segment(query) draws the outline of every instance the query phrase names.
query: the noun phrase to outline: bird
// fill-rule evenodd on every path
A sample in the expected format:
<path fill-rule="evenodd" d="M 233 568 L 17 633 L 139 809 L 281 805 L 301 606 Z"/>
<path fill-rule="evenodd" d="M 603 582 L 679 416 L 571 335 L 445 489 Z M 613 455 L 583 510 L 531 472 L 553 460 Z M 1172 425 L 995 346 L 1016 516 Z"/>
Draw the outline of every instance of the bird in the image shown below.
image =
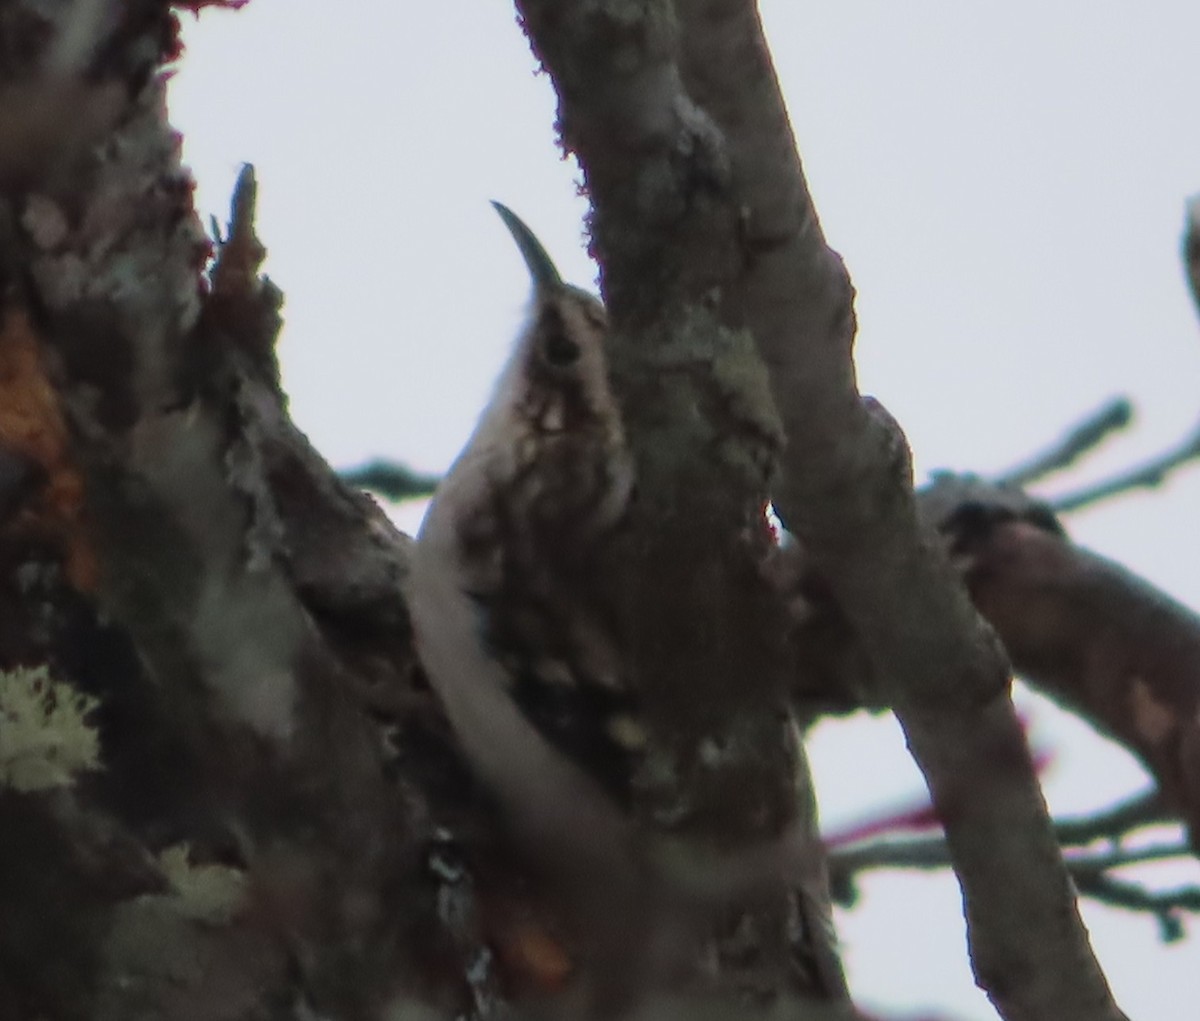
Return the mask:
<path fill-rule="evenodd" d="M 831 998 L 845 997 L 844 979 L 832 947 L 823 858 L 812 856 L 811 806 L 798 805 L 797 823 L 771 841 L 725 852 L 685 846 L 673 834 L 653 831 L 637 810 L 639 772 L 654 743 L 629 680 L 615 605 L 613 558 L 629 557 L 629 545 L 621 546 L 637 497 L 635 463 L 609 377 L 607 310 L 597 297 L 565 282 L 529 227 L 505 205 L 492 203 L 520 250 L 533 283 L 529 311 L 493 393 L 462 452 L 438 485 L 416 540 L 406 593 L 418 656 L 467 760 L 498 801 L 512 835 L 575 905 L 598 955 L 621 961 L 607 970 L 628 984 L 644 949 L 656 944 L 678 957 L 723 909 L 795 880 L 800 923 L 820 984 Z"/>
<path fill-rule="evenodd" d="M 572 867 L 586 870 L 588 857 L 607 874 L 634 867 L 628 801 L 639 736 L 634 699 L 622 685 L 620 658 L 598 581 L 605 546 L 619 531 L 633 495 L 634 465 L 609 381 L 604 345 L 609 322 L 604 306 L 593 294 L 564 282 L 549 255 L 528 226 L 505 205 L 492 203 L 517 244 L 533 283 L 529 311 L 491 396 L 461 454 L 438 485 L 417 536 L 407 595 L 418 655 L 464 752 L 486 785 L 496 793 L 515 833 L 549 859 L 574 861 Z"/>

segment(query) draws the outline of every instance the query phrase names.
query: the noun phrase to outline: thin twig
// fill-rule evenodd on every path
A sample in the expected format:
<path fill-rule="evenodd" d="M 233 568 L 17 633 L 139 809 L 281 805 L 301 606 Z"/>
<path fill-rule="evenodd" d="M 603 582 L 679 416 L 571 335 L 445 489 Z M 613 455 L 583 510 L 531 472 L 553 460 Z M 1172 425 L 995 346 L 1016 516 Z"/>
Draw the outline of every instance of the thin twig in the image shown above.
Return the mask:
<path fill-rule="evenodd" d="M 1132 832 L 1147 825 L 1177 821 L 1165 811 L 1157 790 L 1149 790 L 1098 813 L 1055 821 L 1054 827 L 1060 846 L 1073 852 L 1067 861 L 1073 875 L 1088 874 L 1136 863 L 1192 854 L 1186 840 L 1140 848 L 1121 848 L 1121 843 Z M 880 868 L 907 868 L 930 869 L 948 867 L 951 863 L 944 835 L 883 839 L 850 844 L 843 840 L 827 841 L 831 870 L 848 879 L 857 873 Z M 1107 841 L 1110 846 L 1100 851 L 1087 852 L 1082 849 L 1099 840 Z"/>
<path fill-rule="evenodd" d="M 1190 846 L 1184 838 L 1172 842 L 1135 848 L 1116 848 L 1092 852 L 1075 851 L 1066 856 L 1067 865 L 1077 880 L 1083 875 L 1098 875 L 1122 867 L 1163 861 L 1192 855 Z"/>
<path fill-rule="evenodd" d="M 1200 887 L 1190 886 L 1167 891 L 1154 891 L 1137 884 L 1114 878 L 1111 871 L 1128 866 L 1190 857 L 1192 852 L 1185 838 L 1138 848 L 1109 847 L 1099 851 L 1075 851 L 1065 857 L 1066 866 L 1080 893 L 1103 903 L 1154 914 L 1162 922 L 1165 913 L 1181 910 L 1200 912 Z M 951 867 L 950 853 L 943 837 L 885 840 L 857 847 L 830 850 L 829 863 L 833 890 L 838 901 L 849 906 L 856 898 L 855 879 L 863 873 L 881 869 L 915 869 L 927 871 Z M 1115 812 L 1061 825 L 1059 830 L 1083 836 L 1087 832 L 1115 838 L 1109 831 L 1109 823 L 1118 816 Z M 1174 931 L 1164 923 L 1164 938 Z"/>
<path fill-rule="evenodd" d="M 1200 195 L 1193 195 L 1187 201 L 1185 207 L 1185 228 L 1182 247 L 1182 254 L 1190 291 L 1198 312 L 1200 312 Z"/>
<path fill-rule="evenodd" d="M 1184 887 L 1160 891 L 1150 890 L 1138 884 L 1117 879 L 1107 874 L 1076 877 L 1077 886 L 1081 894 L 1109 906 L 1152 914 L 1160 925 L 1160 936 L 1163 942 L 1174 942 L 1183 938 L 1186 934 L 1180 912 L 1200 913 L 1200 887 Z"/>
<path fill-rule="evenodd" d="M 994 481 L 999 485 L 1025 486 L 1066 468 L 1099 445 L 1112 433 L 1129 425 L 1133 418 L 1134 408 L 1128 397 L 1120 396 L 1108 401 L 1070 429 L 1067 433 L 1049 448 L 997 477 Z"/>
<path fill-rule="evenodd" d="M 884 868 L 929 870 L 950 867 L 949 851 L 943 835 L 933 837 L 888 839 L 870 843 L 862 846 L 831 850 L 830 855 L 830 871 L 851 875 Z"/>
<path fill-rule="evenodd" d="M 1141 464 L 1102 481 L 1050 500 L 1051 507 L 1058 513 L 1069 512 L 1136 488 L 1153 488 L 1161 485 L 1172 472 L 1190 461 L 1200 458 L 1200 425 L 1191 431 L 1179 444 L 1165 452 Z"/>
<path fill-rule="evenodd" d="M 340 477 L 349 484 L 370 490 L 391 501 L 399 501 L 431 496 L 440 480 L 439 476 L 419 473 L 403 464 L 383 459 L 375 459 L 354 468 L 344 469 L 339 472 Z"/>
<path fill-rule="evenodd" d="M 1132 832 L 1144 826 L 1159 823 L 1176 823 L 1178 819 L 1165 809 L 1157 789 L 1151 789 L 1097 813 L 1054 821 L 1054 832 L 1062 848 L 1082 848 L 1101 839 L 1118 845 Z M 876 859 L 884 866 L 938 867 L 948 863 L 944 838 L 940 835 L 924 838 L 891 838 L 869 843 L 864 839 L 855 840 L 836 835 L 825 842 L 839 862 L 865 863 L 872 868 Z M 919 817 L 914 810 L 893 815 L 893 830 L 910 827 Z M 862 826 L 850 831 L 850 838 L 856 832 L 870 838 L 881 831 L 877 828 Z"/>
<path fill-rule="evenodd" d="M 1100 839 L 1118 842 L 1131 831 L 1145 825 L 1163 822 L 1176 822 L 1178 818 L 1167 811 L 1156 788 L 1152 788 L 1099 813 L 1056 821 L 1055 830 L 1061 846 L 1066 847 L 1082 846 Z"/>

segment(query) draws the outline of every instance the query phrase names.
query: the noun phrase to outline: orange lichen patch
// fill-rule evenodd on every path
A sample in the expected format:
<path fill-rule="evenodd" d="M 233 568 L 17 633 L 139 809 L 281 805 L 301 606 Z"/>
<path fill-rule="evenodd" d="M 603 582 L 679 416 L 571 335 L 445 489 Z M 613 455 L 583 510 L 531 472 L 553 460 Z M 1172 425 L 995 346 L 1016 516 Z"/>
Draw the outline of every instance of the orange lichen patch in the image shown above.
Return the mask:
<path fill-rule="evenodd" d="M 505 892 L 480 890 L 484 937 L 495 954 L 499 967 L 499 977 L 508 994 L 520 998 L 527 995 L 542 996 L 562 991 L 573 974 L 575 966 L 570 952 L 556 930 L 556 926 L 545 917 L 537 900 L 514 896 L 511 891 Z"/>
<path fill-rule="evenodd" d="M 1152 747 L 1158 746 L 1176 729 L 1178 722 L 1170 707 L 1157 698 L 1149 684 L 1142 677 L 1133 678 L 1130 688 L 1130 700 L 1135 730 L 1138 735 Z"/>
<path fill-rule="evenodd" d="M 0 319 L 0 446 L 17 455 L 39 464 L 46 475 L 37 498 L 17 517 L 16 524 L 27 534 L 33 533 L 57 543 L 63 551 L 63 559 L 70 582 L 82 591 L 91 591 L 96 585 L 97 563 L 83 527 L 85 492 L 83 477 L 71 461 L 69 435 L 56 392 L 45 374 L 36 333 L 25 309 L 19 306 L 7 308 Z"/>
<path fill-rule="evenodd" d="M 509 924 L 497 937 L 494 948 L 502 964 L 506 979 L 522 988 L 535 990 L 540 993 L 555 993 L 564 988 L 573 970 L 573 964 L 564 946 L 533 918 L 511 918 Z"/>

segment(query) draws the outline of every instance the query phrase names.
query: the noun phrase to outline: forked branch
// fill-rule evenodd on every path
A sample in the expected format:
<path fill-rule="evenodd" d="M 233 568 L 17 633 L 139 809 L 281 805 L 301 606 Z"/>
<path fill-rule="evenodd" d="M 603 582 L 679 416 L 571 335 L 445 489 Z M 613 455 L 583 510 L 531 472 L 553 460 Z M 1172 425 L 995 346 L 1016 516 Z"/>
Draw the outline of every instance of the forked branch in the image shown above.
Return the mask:
<path fill-rule="evenodd" d="M 808 547 L 876 664 L 931 790 L 964 892 L 975 972 L 1006 1019 L 1120 1019 L 1087 942 L 1008 694 L 1008 666 L 915 512 L 907 447 L 898 427 L 878 405 L 861 399 L 854 383 L 852 289 L 843 264 L 825 242 L 807 188 L 754 4 L 746 0 L 694 0 L 640 5 L 527 0 L 520 5 L 528 30 L 558 89 L 564 144 L 580 158 L 595 211 L 593 233 L 610 307 L 619 326 L 652 321 L 655 306 L 715 307 L 724 324 L 753 332 L 787 439 L 787 458 L 773 494 L 780 516 Z M 612 63 L 604 41 L 620 45 L 621 62 Z"/>

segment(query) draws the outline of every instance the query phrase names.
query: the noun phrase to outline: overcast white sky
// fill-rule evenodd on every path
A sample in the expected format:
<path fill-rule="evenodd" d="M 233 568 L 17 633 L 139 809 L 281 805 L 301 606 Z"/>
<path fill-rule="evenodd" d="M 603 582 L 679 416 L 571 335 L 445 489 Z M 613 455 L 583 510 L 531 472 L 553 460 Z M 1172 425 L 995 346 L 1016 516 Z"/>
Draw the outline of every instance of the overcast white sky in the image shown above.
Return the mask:
<path fill-rule="evenodd" d="M 1102 474 L 1174 441 L 1200 416 L 1200 330 L 1183 282 L 1178 252 L 1185 197 L 1200 190 L 1200 136 L 1194 111 L 1200 91 L 1200 7 L 1177 0 L 1138 5 L 1110 0 L 991 3 L 763 0 L 762 7 L 805 164 L 828 237 L 845 256 L 858 289 L 860 380 L 898 416 L 913 443 L 919 467 L 995 471 L 1046 445 L 1067 424 L 1115 393 L 1129 393 L 1139 405 L 1140 426 L 1079 476 Z M 260 233 L 270 250 L 267 271 L 288 295 L 282 359 L 294 416 L 332 463 L 346 465 L 380 454 L 441 471 L 466 439 L 508 349 L 529 290 L 523 265 L 487 200 L 501 198 L 533 225 L 567 277 L 587 285 L 596 275 L 583 250 L 575 170 L 553 147 L 551 86 L 538 74 L 506 0 L 444 0 L 436 4 L 255 0 L 239 14 L 211 10 L 187 29 L 188 50 L 172 88 L 172 112 L 198 180 L 198 207 L 223 219 L 239 163 L 254 162 L 260 179 Z M 901 1008 L 939 1007 L 965 1020 L 993 1016 L 972 984 L 962 945 L 961 909 L 952 879 L 894 875 L 864 881 L 862 905 L 839 919 L 853 986 L 864 1000 Z M 1141 572 L 1192 606 L 1200 606 L 1196 529 L 1200 467 L 1155 494 L 1125 498 L 1069 520 L 1074 537 Z M 1193 1018 L 1200 998 L 1200 939 L 1163 949 L 1151 921 L 1091 907 L 1087 920 L 1119 1001 L 1131 1015 L 1173 1021 Z M 821 729 L 812 748 L 823 810 L 831 827 L 919 789 L 892 723 L 882 720 Z M 1047 792 L 1060 810 L 1085 810 L 1140 785 L 1138 768 L 1052 708 L 1038 707 L 1037 738 L 1065 749 Z"/>

